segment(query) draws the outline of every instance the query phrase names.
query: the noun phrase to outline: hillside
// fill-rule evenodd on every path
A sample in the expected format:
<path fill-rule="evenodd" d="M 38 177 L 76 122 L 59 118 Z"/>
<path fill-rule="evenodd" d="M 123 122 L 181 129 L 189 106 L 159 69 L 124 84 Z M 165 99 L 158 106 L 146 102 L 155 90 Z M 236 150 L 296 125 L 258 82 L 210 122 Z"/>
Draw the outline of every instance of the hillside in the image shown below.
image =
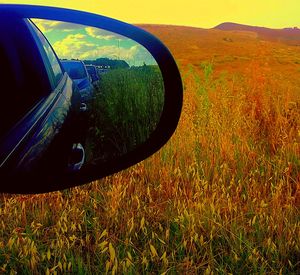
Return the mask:
<path fill-rule="evenodd" d="M 163 41 L 169 48 L 178 63 L 184 69 L 187 65 L 192 65 L 201 72 L 201 63 L 206 62 L 213 63 L 215 74 L 226 71 L 227 72 L 247 73 L 249 67 L 256 63 L 268 73 L 285 81 L 293 82 L 298 87 L 300 87 L 299 75 L 300 69 L 300 47 L 295 45 L 300 42 L 300 30 L 295 29 L 272 30 L 263 28 L 224 23 L 212 29 L 205 29 L 181 26 L 157 25 L 137 25 L 155 35 Z M 285 41 L 281 38 L 285 35 Z M 294 41 L 293 45 L 289 42 Z"/>
<path fill-rule="evenodd" d="M 215 27 L 215 29 L 226 31 L 248 31 L 256 33 L 260 39 L 262 39 L 274 41 L 280 41 L 294 45 L 296 45 L 300 46 L 300 29 L 296 28 L 273 29 L 263 27 L 251 26 L 233 23 L 223 23 Z"/>

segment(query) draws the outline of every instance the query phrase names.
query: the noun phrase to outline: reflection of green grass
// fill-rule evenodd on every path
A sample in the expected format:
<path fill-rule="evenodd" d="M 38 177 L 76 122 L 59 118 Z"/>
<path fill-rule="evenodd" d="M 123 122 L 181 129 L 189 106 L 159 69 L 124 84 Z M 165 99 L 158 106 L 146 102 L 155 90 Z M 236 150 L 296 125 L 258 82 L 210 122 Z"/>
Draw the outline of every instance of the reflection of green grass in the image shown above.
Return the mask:
<path fill-rule="evenodd" d="M 143 66 L 127 69 L 120 69 L 112 70 L 101 76 L 100 84 L 95 93 L 95 99 L 91 107 L 91 116 L 90 133 L 87 146 L 93 153 L 92 158 L 96 158 L 105 159 L 120 155 L 132 150 L 138 145 L 144 142 L 155 129 L 160 117 L 162 111 L 164 96 L 162 76 L 157 66 Z"/>

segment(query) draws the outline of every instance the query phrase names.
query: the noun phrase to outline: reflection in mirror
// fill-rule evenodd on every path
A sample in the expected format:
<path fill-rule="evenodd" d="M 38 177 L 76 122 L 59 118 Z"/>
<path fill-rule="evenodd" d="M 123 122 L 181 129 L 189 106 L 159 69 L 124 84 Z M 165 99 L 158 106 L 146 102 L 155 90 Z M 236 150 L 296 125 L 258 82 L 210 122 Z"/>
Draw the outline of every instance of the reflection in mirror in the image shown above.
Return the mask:
<path fill-rule="evenodd" d="M 80 111 L 82 115 L 77 124 L 82 138 L 80 142 L 85 152 L 85 160 L 84 165 L 91 164 L 98 164 L 122 155 L 135 149 L 145 141 L 155 129 L 160 119 L 164 103 L 164 89 L 162 76 L 159 68 L 155 60 L 143 46 L 128 38 L 111 32 L 93 27 L 62 22 L 36 19 L 32 19 L 51 44 L 61 62 L 64 69 L 77 86 L 81 97 Z M 73 163 L 77 162 L 75 153 Z"/>

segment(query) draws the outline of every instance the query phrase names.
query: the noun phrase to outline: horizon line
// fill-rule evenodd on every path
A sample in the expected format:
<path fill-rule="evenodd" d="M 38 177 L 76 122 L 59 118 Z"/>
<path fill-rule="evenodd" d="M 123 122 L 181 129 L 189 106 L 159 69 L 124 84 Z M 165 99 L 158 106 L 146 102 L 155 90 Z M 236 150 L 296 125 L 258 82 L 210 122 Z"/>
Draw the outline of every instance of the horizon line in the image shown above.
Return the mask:
<path fill-rule="evenodd" d="M 233 24 L 251 27 L 265 28 L 270 29 L 277 30 L 292 29 L 296 29 L 300 30 L 300 26 L 288 26 L 279 28 L 273 27 L 264 26 L 260 25 L 254 25 L 242 23 L 233 22 L 227 21 L 228 22 L 223 22 L 216 25 L 212 27 L 206 27 L 187 25 L 181 24 L 177 24 L 159 23 L 131 23 L 129 24 L 138 25 L 150 25 L 165 26 L 184 27 L 196 28 L 203 29 L 207 29 L 207 30 L 216 28 L 216 27 L 221 25 L 224 24 Z"/>

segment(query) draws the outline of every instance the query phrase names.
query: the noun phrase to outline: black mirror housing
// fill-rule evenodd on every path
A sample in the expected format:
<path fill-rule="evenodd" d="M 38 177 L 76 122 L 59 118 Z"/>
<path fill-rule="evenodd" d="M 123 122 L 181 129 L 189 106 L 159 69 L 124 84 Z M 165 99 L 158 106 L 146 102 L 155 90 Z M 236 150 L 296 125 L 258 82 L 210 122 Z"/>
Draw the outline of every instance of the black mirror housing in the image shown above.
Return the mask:
<path fill-rule="evenodd" d="M 0 140 L 0 174 L 1 180 L 0 191 L 7 193 L 41 193 L 64 189 L 87 183 L 104 177 L 129 167 L 147 158 L 161 148 L 170 138 L 176 129 L 180 116 L 182 105 L 183 95 L 183 91 L 181 79 L 179 71 L 175 61 L 168 49 L 156 37 L 137 27 L 120 21 L 99 15 L 78 11 L 60 8 L 24 5 L 16 5 L 2 4 L 0 7 L 0 14 L 12 15 L 18 18 L 29 18 L 62 21 L 77 24 L 83 24 L 91 27 L 100 28 L 129 38 L 135 41 L 148 50 L 158 64 L 162 76 L 164 88 L 164 103 L 160 119 L 155 130 L 150 135 L 147 140 L 138 146 L 133 150 L 119 157 L 108 160 L 105 162 L 96 162 L 91 165 L 83 166 L 75 172 L 66 174 L 53 170 L 50 177 L 44 177 L 44 175 L 35 173 L 27 177 L 24 173 L 14 177 L 14 169 L 13 164 L 7 165 L 11 156 L 18 153 L 17 145 L 13 146 L 5 139 Z M 17 141 L 17 135 L 21 143 L 26 137 L 20 139 L 20 133 L 16 132 L 14 135 Z M 77 149 L 80 155 L 80 147 L 78 144 Z M 51 162 L 48 169 L 52 169 Z"/>

